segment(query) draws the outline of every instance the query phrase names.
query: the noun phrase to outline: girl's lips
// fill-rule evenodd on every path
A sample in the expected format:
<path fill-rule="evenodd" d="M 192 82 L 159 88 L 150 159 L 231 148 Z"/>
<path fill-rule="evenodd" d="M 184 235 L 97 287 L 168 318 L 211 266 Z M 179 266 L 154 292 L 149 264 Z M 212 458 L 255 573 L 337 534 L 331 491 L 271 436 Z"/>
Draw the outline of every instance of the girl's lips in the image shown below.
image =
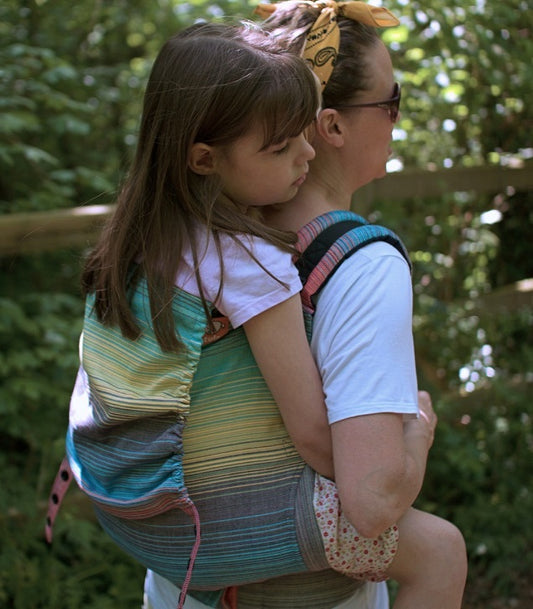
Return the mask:
<path fill-rule="evenodd" d="M 307 176 L 307 173 L 305 173 L 297 180 L 292 184 L 297 187 L 298 187 L 302 185 L 305 180 Z"/>

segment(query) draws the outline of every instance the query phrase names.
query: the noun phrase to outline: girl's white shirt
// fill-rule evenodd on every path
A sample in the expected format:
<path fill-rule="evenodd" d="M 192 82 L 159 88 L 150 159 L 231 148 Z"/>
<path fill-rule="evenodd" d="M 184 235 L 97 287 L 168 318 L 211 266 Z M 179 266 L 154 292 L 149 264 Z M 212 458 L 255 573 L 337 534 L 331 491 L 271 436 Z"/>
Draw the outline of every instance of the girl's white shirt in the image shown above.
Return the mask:
<path fill-rule="evenodd" d="M 301 284 L 298 273 L 291 260 L 291 254 L 258 237 L 247 235 L 236 235 L 237 241 L 225 233 L 220 233 L 220 240 L 223 262 L 222 270 L 214 238 L 212 234 L 200 228 L 196 231 L 199 269 L 205 298 L 214 304 L 221 313 L 228 317 L 233 327 L 238 327 L 253 317 L 286 300 L 301 290 Z M 183 262 L 176 278 L 176 286 L 193 295 L 201 296 L 194 271 L 194 262 L 190 244 L 183 253 Z M 223 277 L 222 290 L 217 299 L 222 273 Z M 260 262 L 264 269 L 251 257 L 250 253 Z"/>

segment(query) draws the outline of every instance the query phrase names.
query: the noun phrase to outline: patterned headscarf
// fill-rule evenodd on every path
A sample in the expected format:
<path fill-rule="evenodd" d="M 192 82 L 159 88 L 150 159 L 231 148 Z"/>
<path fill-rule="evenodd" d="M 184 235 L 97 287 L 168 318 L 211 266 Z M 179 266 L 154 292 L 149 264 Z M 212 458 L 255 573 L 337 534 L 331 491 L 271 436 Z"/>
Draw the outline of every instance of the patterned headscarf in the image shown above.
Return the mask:
<path fill-rule="evenodd" d="M 303 0 L 295 6 L 308 6 L 321 9 L 318 17 L 309 31 L 302 56 L 310 65 L 312 69 L 319 79 L 323 90 L 328 82 L 334 67 L 339 49 L 340 37 L 340 32 L 337 21 L 338 16 L 344 17 L 372 27 L 389 27 L 398 25 L 399 21 L 390 11 L 382 7 L 373 6 L 360 1 L 335 2 L 334 0 Z M 265 20 L 279 7 L 289 3 L 283 2 L 276 4 L 259 4 L 254 11 Z M 290 2 L 293 7 L 295 2 Z"/>

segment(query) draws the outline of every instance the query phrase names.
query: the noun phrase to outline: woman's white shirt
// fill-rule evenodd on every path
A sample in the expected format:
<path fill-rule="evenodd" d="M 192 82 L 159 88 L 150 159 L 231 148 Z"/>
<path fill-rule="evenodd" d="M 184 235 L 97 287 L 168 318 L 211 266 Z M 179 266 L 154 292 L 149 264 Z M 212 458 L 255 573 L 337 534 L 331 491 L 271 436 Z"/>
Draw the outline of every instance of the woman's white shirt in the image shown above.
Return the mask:
<path fill-rule="evenodd" d="M 412 329 L 412 286 L 409 268 L 405 260 L 393 246 L 384 242 L 375 242 L 359 250 L 342 263 L 319 295 L 313 325 L 311 347 L 322 378 L 328 412 L 329 423 L 333 423 L 354 416 L 390 412 L 414 416 L 418 413 L 417 384 Z"/>
<path fill-rule="evenodd" d="M 142 609 L 176 609 L 180 589 L 165 579 L 148 569 L 145 580 Z M 388 590 L 385 582 L 374 583 L 368 582 L 357 590 L 353 596 L 332 609 L 389 609 L 389 604 Z M 184 604 L 184 609 L 211 609 L 208 606 L 198 601 L 189 595 Z"/>

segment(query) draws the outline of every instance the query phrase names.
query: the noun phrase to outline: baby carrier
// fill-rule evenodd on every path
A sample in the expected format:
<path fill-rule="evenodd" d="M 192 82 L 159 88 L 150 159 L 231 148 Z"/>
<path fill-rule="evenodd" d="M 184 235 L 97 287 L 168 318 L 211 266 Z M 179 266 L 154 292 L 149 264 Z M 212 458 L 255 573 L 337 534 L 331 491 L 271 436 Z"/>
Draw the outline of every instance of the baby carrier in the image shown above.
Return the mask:
<path fill-rule="evenodd" d="M 303 461 L 292 444 L 275 403 L 255 363 L 242 328 L 230 329 L 224 319 L 217 320 L 217 336 L 206 334 L 207 321 L 199 298 L 177 290 L 174 306 L 179 315 L 179 335 L 187 348 L 179 354 L 161 352 L 152 331 L 146 287 L 141 281 L 131 302 L 144 334 L 134 343 L 123 338 L 118 329 L 105 327 L 95 318 L 88 298 L 84 324 L 81 363 L 72 397 L 66 445 L 67 453 L 53 486 L 45 537 L 51 542 L 53 522 L 72 477 L 92 501 L 100 524 L 122 549 L 144 565 L 182 588 L 180 608 L 187 592 L 214 608 L 225 588 L 285 575 L 328 569 L 312 505 L 314 473 Z M 299 232 L 297 246 L 301 254 L 297 262 L 303 285 L 302 299 L 309 331 L 317 295 L 343 260 L 368 243 L 384 239 L 399 250 L 408 262 L 407 253 L 396 235 L 383 227 L 372 225 L 351 212 L 335 211 L 316 218 Z M 348 596 L 361 583 L 342 577 L 338 584 Z"/>

